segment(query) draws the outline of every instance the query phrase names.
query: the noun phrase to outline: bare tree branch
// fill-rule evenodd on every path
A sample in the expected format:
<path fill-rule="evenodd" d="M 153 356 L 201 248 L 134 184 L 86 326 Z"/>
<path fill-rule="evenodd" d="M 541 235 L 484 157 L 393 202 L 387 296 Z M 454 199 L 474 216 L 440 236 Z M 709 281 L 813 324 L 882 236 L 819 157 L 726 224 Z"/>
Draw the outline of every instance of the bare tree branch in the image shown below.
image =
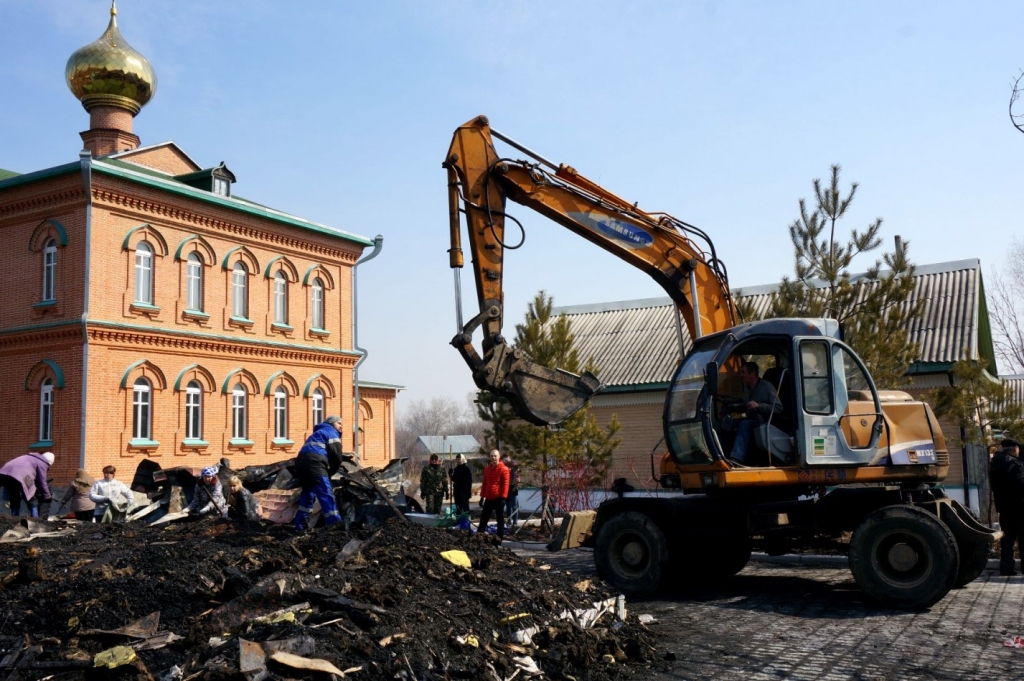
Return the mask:
<path fill-rule="evenodd" d="M 1014 114 L 1014 105 L 1018 100 L 1024 90 L 1024 86 L 1021 82 L 1024 78 L 1024 69 L 1020 74 L 1016 79 L 1013 84 L 1011 95 L 1009 102 L 1009 115 L 1013 124 L 1020 132 L 1024 133 L 1024 111 Z"/>
<path fill-rule="evenodd" d="M 997 354 L 1007 365 L 1006 369 L 1008 373 L 1024 373 L 1024 242 L 1014 241 L 1007 255 L 1007 260 L 1002 273 L 993 276 L 990 318 L 993 324 L 994 336 L 993 341 Z"/>

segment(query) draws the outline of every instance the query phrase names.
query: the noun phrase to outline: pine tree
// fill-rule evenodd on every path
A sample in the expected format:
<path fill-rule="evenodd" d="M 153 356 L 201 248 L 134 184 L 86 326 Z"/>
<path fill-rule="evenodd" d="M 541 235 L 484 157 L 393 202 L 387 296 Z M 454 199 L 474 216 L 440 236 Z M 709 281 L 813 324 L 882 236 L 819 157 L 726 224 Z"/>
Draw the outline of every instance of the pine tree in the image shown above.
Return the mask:
<path fill-rule="evenodd" d="M 621 441 L 614 437 L 621 426 L 615 416 L 604 430 L 585 406 L 555 428 L 537 426 L 518 420 L 507 401 L 490 393 L 481 392 L 477 400 L 479 417 L 490 425 L 485 432 L 486 449 L 498 447 L 518 461 L 521 471 L 533 471 L 539 475 L 545 504 L 550 475 L 556 471 L 585 471 L 581 485 L 594 486 L 603 483 L 615 449 Z M 533 361 L 545 366 L 580 374 L 581 363 L 576 349 L 569 319 L 564 315 L 552 317 L 553 299 L 541 290 L 529 305 L 523 323 L 516 326 L 515 347 L 521 349 Z M 597 368 L 589 361 L 582 368 L 597 372 Z"/>
<path fill-rule="evenodd" d="M 962 360 L 955 363 L 952 370 L 953 384 L 934 391 L 930 400 L 937 416 L 947 416 L 960 425 L 965 438 L 964 444 L 984 444 L 989 438 L 989 433 L 994 429 L 1018 438 L 1024 437 L 1024 412 L 1021 404 L 1016 404 L 1011 389 L 1000 380 L 989 375 L 986 370 L 987 361 Z"/>
<path fill-rule="evenodd" d="M 910 305 L 908 299 L 914 287 L 914 267 L 907 258 L 908 242 L 878 260 L 863 274 L 854 279 L 849 271 L 854 259 L 879 247 L 882 218 L 877 218 L 862 232 L 854 229 L 845 243 L 837 241 L 836 228 L 853 201 L 859 184 L 852 183 L 848 194 L 843 195 L 839 185 L 840 165 L 831 165 L 830 184 L 826 188 L 819 179 L 814 179 L 815 206 L 810 210 L 804 198 L 799 201 L 800 217 L 789 226 L 789 234 L 794 247 L 795 277 L 784 277 L 773 299 L 769 317 L 831 317 L 843 324 L 846 340 L 865 363 L 879 388 L 893 388 L 905 382 L 904 374 L 917 355 L 917 348 L 909 339 L 909 328 L 912 321 L 921 315 L 922 304 Z M 889 269 L 882 274 L 883 264 Z"/>

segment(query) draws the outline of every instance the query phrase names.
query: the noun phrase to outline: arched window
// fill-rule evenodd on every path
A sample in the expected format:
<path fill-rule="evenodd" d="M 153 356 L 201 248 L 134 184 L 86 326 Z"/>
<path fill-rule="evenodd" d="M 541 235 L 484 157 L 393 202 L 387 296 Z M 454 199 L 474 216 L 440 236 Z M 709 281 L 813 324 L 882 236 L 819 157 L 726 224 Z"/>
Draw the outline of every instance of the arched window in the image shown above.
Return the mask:
<path fill-rule="evenodd" d="M 153 264 L 153 249 L 147 242 L 141 242 L 136 246 L 135 255 L 135 303 L 153 304 L 153 278 L 152 274 Z"/>
<path fill-rule="evenodd" d="M 241 318 L 247 318 L 248 314 L 248 294 L 247 290 L 248 278 L 248 271 L 244 263 L 240 262 L 236 262 L 232 271 L 232 293 L 233 297 L 232 312 L 233 316 Z"/>
<path fill-rule="evenodd" d="M 274 396 L 274 437 L 277 439 L 288 439 L 287 406 L 287 391 L 283 386 L 279 386 L 275 391 Z"/>
<path fill-rule="evenodd" d="M 320 388 L 316 388 L 312 394 L 312 412 L 313 426 L 318 425 L 325 420 L 325 397 L 323 392 Z"/>
<path fill-rule="evenodd" d="M 186 416 L 186 439 L 202 440 L 202 387 L 198 381 L 190 381 L 186 388 L 186 400 L 185 404 Z"/>
<path fill-rule="evenodd" d="M 288 303 L 287 278 L 283 271 L 278 270 L 274 278 L 274 323 L 288 325 Z"/>
<path fill-rule="evenodd" d="M 245 386 L 240 382 L 235 384 L 232 390 L 232 438 L 238 440 L 247 440 L 247 394 Z"/>
<path fill-rule="evenodd" d="M 40 388 L 39 434 L 39 441 L 52 441 L 52 423 L 53 415 L 54 391 L 53 381 L 49 378 L 45 378 L 42 382 Z"/>
<path fill-rule="evenodd" d="M 186 309 L 196 311 L 203 311 L 203 261 L 201 256 L 197 253 L 193 252 L 188 257 L 186 265 Z"/>
<path fill-rule="evenodd" d="M 51 239 L 46 242 L 43 251 L 43 270 L 42 293 L 42 301 L 46 302 L 55 300 L 56 267 L 57 261 L 57 243 L 55 239 Z"/>
<path fill-rule="evenodd" d="M 151 426 L 152 417 L 151 404 L 152 394 L 150 382 L 144 378 L 140 378 L 135 381 L 133 388 L 133 439 L 144 440 L 151 440 Z"/>
<path fill-rule="evenodd" d="M 312 327 L 318 329 L 324 329 L 324 287 L 321 278 L 315 278 L 312 285 Z"/>

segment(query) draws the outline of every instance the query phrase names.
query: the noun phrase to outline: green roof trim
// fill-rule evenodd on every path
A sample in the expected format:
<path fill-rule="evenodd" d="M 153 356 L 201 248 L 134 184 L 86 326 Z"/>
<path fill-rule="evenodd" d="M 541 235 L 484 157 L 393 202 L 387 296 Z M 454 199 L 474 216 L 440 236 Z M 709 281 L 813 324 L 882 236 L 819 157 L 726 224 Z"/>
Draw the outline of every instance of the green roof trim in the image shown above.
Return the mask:
<path fill-rule="evenodd" d="M 67 246 L 68 242 L 67 232 L 62 224 L 58 221 L 51 218 L 47 218 L 40 223 L 33 231 L 30 237 L 28 249 L 32 252 L 32 246 L 35 241 L 38 234 L 45 229 L 47 224 L 54 226 L 58 233 L 59 246 Z"/>
<path fill-rule="evenodd" d="M 406 390 L 407 388 L 402 385 L 381 383 L 365 381 L 359 380 L 361 381 L 357 381 L 357 385 L 361 388 L 393 389 L 397 391 L 400 390 Z"/>
<path fill-rule="evenodd" d="M 228 394 L 229 391 L 228 386 L 232 377 L 241 372 L 244 371 L 244 367 L 238 367 L 228 372 L 224 380 L 222 387 L 222 394 Z"/>
<path fill-rule="evenodd" d="M 152 234 L 159 242 L 162 249 L 162 254 L 166 254 L 169 250 L 168 246 L 165 239 L 157 230 L 147 223 L 143 223 L 129 230 L 125 236 L 122 245 L 122 250 L 129 250 L 131 238 L 134 233 L 142 229 L 149 228 Z"/>
<path fill-rule="evenodd" d="M 42 180 L 69 174 L 76 174 L 81 172 L 81 162 L 76 160 L 74 162 L 24 174 L 18 174 L 6 179 L 0 178 L 0 190 L 11 188 L 33 183 Z"/>
<path fill-rule="evenodd" d="M 250 274 L 257 274 L 260 269 L 258 261 L 253 253 L 249 249 L 244 246 L 238 246 L 228 251 L 225 255 L 222 262 L 222 269 L 228 270 L 229 266 L 229 262 L 233 254 L 239 251 L 244 251 L 252 260 L 255 263 L 256 271 Z"/>
<path fill-rule="evenodd" d="M 176 249 L 174 259 L 177 261 L 182 260 L 182 253 L 186 245 L 193 240 L 197 240 L 209 249 L 210 253 L 214 254 L 213 262 L 209 264 L 214 264 L 216 260 L 215 252 L 211 245 L 204 239 L 200 236 L 195 234 L 187 237 L 182 240 Z"/>
<path fill-rule="evenodd" d="M 271 395 L 271 390 L 273 382 L 278 378 L 287 373 L 284 371 L 278 371 L 270 376 L 266 384 L 264 392 L 265 397 Z"/>
<path fill-rule="evenodd" d="M 148 361 L 146 358 L 144 358 L 132 364 L 127 368 L 123 375 L 119 386 L 123 389 L 126 389 L 129 376 L 133 370 L 137 368 Z"/>
<path fill-rule="evenodd" d="M 978 329 L 977 342 L 978 358 L 985 366 L 987 371 L 994 376 L 999 376 L 996 363 L 993 337 L 981 269 L 978 268 L 978 297 L 979 301 L 978 310 Z"/>
<path fill-rule="evenodd" d="M 310 390 L 313 383 L 319 378 L 323 377 L 323 374 L 319 373 L 315 373 L 308 379 L 305 385 L 303 392 L 303 397 L 307 399 L 310 395 Z"/>
<path fill-rule="evenodd" d="M 334 289 L 334 283 L 333 278 L 329 271 L 319 263 L 315 263 L 308 268 L 303 277 L 302 283 L 304 287 L 310 285 L 310 278 L 316 269 L 322 269 L 325 276 L 328 280 L 329 288 Z"/>
<path fill-rule="evenodd" d="M 310 221 L 233 197 L 225 197 L 192 187 L 179 181 L 171 176 L 147 173 L 131 164 L 113 159 L 98 159 L 93 162 L 93 172 L 129 180 L 175 194 L 286 225 L 345 240 L 364 246 L 374 245 L 371 239 Z M 63 173 L 81 169 L 77 162 Z M 0 190 L 5 186 L 1 183 Z"/>
<path fill-rule="evenodd" d="M 34 368 L 40 364 L 45 364 L 53 370 L 56 379 L 55 388 L 65 388 L 65 377 L 63 372 L 59 365 L 56 361 L 49 359 L 43 359 L 30 370 L 26 376 L 24 387 L 25 390 L 29 390 L 29 377 L 32 375 Z"/>
<path fill-rule="evenodd" d="M 199 366 L 198 364 L 192 364 L 183 368 L 179 374 L 174 384 L 174 392 L 180 392 L 181 383 L 186 373 L 191 370 Z"/>

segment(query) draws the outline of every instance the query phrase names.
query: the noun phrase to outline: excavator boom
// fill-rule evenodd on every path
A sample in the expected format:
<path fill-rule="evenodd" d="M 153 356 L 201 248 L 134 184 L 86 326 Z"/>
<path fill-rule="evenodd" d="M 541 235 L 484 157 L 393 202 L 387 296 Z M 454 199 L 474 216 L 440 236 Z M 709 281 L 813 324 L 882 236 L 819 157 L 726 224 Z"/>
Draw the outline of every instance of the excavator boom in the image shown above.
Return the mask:
<path fill-rule="evenodd" d="M 459 330 L 452 342 L 472 369 L 476 386 L 508 398 L 519 416 L 536 424 L 556 424 L 580 409 L 602 386 L 589 371 L 580 376 L 535 364 L 516 349 L 509 348 L 501 332 L 503 320 L 503 250 L 519 246 L 506 240 L 506 206 L 509 199 L 536 211 L 649 274 L 673 299 L 693 339 L 734 326 L 738 318 L 730 293 L 724 265 L 718 260 L 710 239 L 698 229 L 665 213 L 648 213 L 575 172 L 570 166 L 553 164 L 491 128 L 482 115 L 457 128 L 444 165 L 448 172 L 451 241 L 450 266 L 458 271 L 463 265 L 460 214 L 465 213 L 479 313 L 463 325 L 459 309 Z M 496 137 L 532 157 L 533 161 L 505 159 L 497 154 L 491 137 Z M 482 354 L 473 347 L 473 332 L 482 328 Z M 705 249 L 699 248 L 694 239 L 704 241 Z"/>

